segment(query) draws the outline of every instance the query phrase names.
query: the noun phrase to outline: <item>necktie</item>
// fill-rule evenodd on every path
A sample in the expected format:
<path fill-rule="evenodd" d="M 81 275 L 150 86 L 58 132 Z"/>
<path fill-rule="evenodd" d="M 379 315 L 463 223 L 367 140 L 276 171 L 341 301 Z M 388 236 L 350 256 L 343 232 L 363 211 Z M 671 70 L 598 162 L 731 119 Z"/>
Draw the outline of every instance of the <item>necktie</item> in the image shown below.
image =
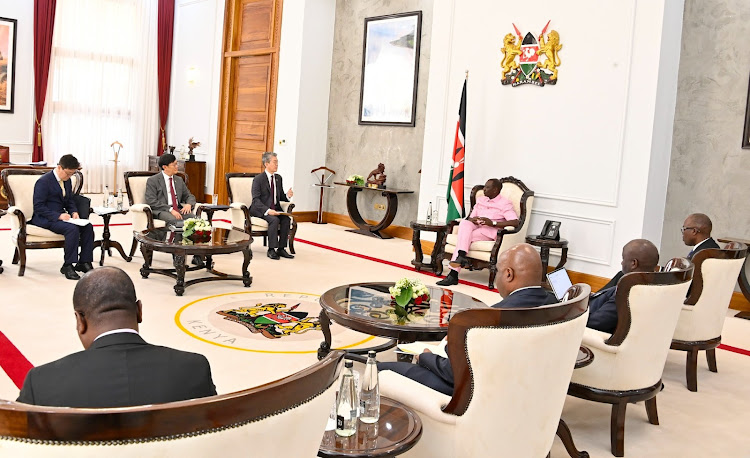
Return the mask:
<path fill-rule="evenodd" d="M 693 250 L 691 250 L 687 256 L 688 259 L 692 259 L 693 256 L 695 251 Z"/>
<path fill-rule="evenodd" d="M 271 195 L 269 207 L 273 209 L 275 209 L 275 203 L 276 199 L 275 192 L 275 180 L 274 175 L 271 175 L 270 179 L 270 183 Z"/>
<path fill-rule="evenodd" d="M 172 209 L 176 211 L 179 211 L 177 200 L 176 196 L 172 177 L 170 177 L 170 191 L 172 202 Z"/>
<path fill-rule="evenodd" d="M 64 185 L 62 180 L 58 180 L 58 182 L 61 188 L 63 196 L 65 196 L 65 192 Z"/>

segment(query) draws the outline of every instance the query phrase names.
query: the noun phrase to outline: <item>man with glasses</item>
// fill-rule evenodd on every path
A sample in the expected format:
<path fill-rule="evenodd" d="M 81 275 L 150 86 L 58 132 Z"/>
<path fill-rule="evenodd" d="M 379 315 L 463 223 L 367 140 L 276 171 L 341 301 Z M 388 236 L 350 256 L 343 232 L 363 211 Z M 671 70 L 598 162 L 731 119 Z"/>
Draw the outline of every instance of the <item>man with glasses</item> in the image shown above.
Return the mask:
<path fill-rule="evenodd" d="M 60 271 L 67 279 L 74 280 L 81 279 L 77 272 L 85 273 L 92 270 L 94 236 L 94 232 L 91 224 L 79 226 L 69 221 L 79 219 L 79 210 L 76 205 L 70 180 L 80 166 L 79 161 L 72 155 L 68 154 L 61 157 L 56 168 L 39 178 L 34 186 L 33 205 L 33 214 L 30 224 L 52 231 L 65 237 L 64 254 L 64 263 Z"/>
<path fill-rule="evenodd" d="M 692 248 L 686 258 L 692 259 L 695 254 L 702 250 L 712 248 L 720 248 L 716 241 L 711 237 L 712 223 L 710 219 L 707 215 L 699 213 L 694 213 L 687 217 L 681 229 L 683 242 Z"/>

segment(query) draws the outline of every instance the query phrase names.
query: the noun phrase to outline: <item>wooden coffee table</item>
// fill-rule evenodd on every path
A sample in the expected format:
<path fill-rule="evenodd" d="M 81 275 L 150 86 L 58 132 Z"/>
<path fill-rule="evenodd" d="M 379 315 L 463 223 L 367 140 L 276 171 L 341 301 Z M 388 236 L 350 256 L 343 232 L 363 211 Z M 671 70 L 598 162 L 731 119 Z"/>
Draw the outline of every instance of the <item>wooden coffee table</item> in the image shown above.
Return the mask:
<path fill-rule="evenodd" d="M 188 240 L 183 240 L 182 232 L 174 232 L 164 228 L 157 228 L 135 233 L 135 237 L 141 244 L 141 249 L 144 259 L 144 264 L 140 271 L 142 277 L 146 278 L 152 273 L 163 275 L 176 279 L 175 292 L 178 296 L 182 296 L 187 287 L 197 283 L 209 281 L 234 280 L 242 281 L 245 287 L 251 287 L 252 279 L 247 268 L 253 256 L 250 247 L 252 239 L 250 235 L 240 230 L 234 230 L 213 228 L 211 241 L 203 243 L 194 243 Z M 242 267 L 242 276 L 230 275 L 213 269 L 212 255 L 235 253 L 241 251 L 245 257 Z M 186 267 L 186 256 L 205 256 L 205 270 L 213 276 L 199 278 L 185 281 L 185 273 L 204 269 L 204 267 Z M 153 250 L 173 254 L 174 269 L 155 269 L 151 268 Z"/>
<path fill-rule="evenodd" d="M 449 321 L 456 313 L 467 309 L 488 307 L 485 303 L 468 295 L 447 289 L 434 286 L 427 286 L 431 298 L 430 303 L 414 307 L 405 320 L 396 317 L 391 304 L 389 289 L 395 283 L 359 283 L 336 287 L 325 292 L 320 298 L 321 309 L 320 321 L 325 340 L 320 345 L 317 356 L 322 359 L 331 349 L 331 339 L 330 324 L 331 320 L 350 329 L 372 335 L 394 339 L 401 343 L 420 341 L 438 341 L 447 335 Z M 353 349 L 350 353 L 366 353 L 368 349 Z M 394 346 L 396 341 L 389 346 L 376 349 L 381 350 Z"/>
<path fill-rule="evenodd" d="M 380 414 L 378 423 L 366 424 L 359 421 L 357 427 L 357 433 L 348 437 L 339 437 L 334 430 L 325 431 L 318 454 L 321 457 L 378 457 L 393 456 L 404 453 L 413 447 L 421 437 L 422 431 L 422 422 L 416 412 L 410 408 L 392 399 L 381 397 Z"/>

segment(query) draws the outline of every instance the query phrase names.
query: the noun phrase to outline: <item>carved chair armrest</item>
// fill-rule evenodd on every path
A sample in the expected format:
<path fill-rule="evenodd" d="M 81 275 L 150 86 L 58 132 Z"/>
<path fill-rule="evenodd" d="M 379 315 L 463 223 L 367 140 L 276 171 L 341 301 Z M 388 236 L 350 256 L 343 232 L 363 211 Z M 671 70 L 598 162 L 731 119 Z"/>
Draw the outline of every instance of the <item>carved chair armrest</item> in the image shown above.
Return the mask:
<path fill-rule="evenodd" d="M 446 413 L 441 410 L 449 403 L 451 397 L 429 388 L 413 380 L 407 378 L 395 372 L 386 370 L 379 373 L 379 382 L 382 390 L 381 395 L 386 396 L 413 408 L 418 411 L 420 415 L 425 415 L 441 423 L 450 424 L 456 424 L 457 415 Z"/>
<path fill-rule="evenodd" d="M 20 208 L 16 207 L 11 207 L 7 209 L 7 213 L 16 217 L 18 226 L 19 234 L 26 235 L 26 218 L 24 214 Z"/>
<path fill-rule="evenodd" d="M 610 338 L 611 334 L 589 328 L 586 328 L 582 340 L 582 344 L 590 348 L 613 354 L 619 353 L 620 347 L 606 344 L 606 340 Z"/>
<path fill-rule="evenodd" d="M 283 211 L 287 213 L 292 213 L 293 210 L 295 206 L 295 204 L 290 202 L 282 202 L 284 201 L 280 202 L 280 206 L 281 206 Z"/>
<path fill-rule="evenodd" d="M 129 211 L 143 213 L 147 216 L 147 229 L 154 229 L 154 223 L 153 212 L 148 204 L 134 204 L 129 207 Z"/>
<path fill-rule="evenodd" d="M 462 218 L 460 219 L 456 219 L 451 221 L 446 224 L 446 233 L 448 234 L 452 234 L 455 227 L 459 225 Z"/>
<path fill-rule="evenodd" d="M 238 209 L 242 211 L 244 215 L 244 226 L 243 230 L 247 233 L 251 235 L 252 231 L 251 217 L 248 206 L 243 203 L 239 202 L 234 202 L 230 204 L 230 208 L 234 209 Z"/>

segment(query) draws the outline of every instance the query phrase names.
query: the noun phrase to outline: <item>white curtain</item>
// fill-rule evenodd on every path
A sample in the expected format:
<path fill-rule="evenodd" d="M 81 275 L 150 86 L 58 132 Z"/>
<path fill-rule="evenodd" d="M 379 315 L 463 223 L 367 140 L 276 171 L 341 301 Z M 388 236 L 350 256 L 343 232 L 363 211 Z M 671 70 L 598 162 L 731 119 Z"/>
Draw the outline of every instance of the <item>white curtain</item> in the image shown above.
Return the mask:
<path fill-rule="evenodd" d="M 47 97 L 43 119 L 45 160 L 52 165 L 64 154 L 74 154 L 82 164 L 84 176 L 84 192 L 102 192 L 108 185 L 110 192 L 124 187 L 123 171 L 147 169 L 147 155 L 155 153 L 159 131 L 157 68 L 157 12 L 158 0 L 58 0 L 56 13 Z M 117 183 L 113 183 L 114 153 L 111 144 L 117 140 L 123 145 L 118 158 Z"/>

